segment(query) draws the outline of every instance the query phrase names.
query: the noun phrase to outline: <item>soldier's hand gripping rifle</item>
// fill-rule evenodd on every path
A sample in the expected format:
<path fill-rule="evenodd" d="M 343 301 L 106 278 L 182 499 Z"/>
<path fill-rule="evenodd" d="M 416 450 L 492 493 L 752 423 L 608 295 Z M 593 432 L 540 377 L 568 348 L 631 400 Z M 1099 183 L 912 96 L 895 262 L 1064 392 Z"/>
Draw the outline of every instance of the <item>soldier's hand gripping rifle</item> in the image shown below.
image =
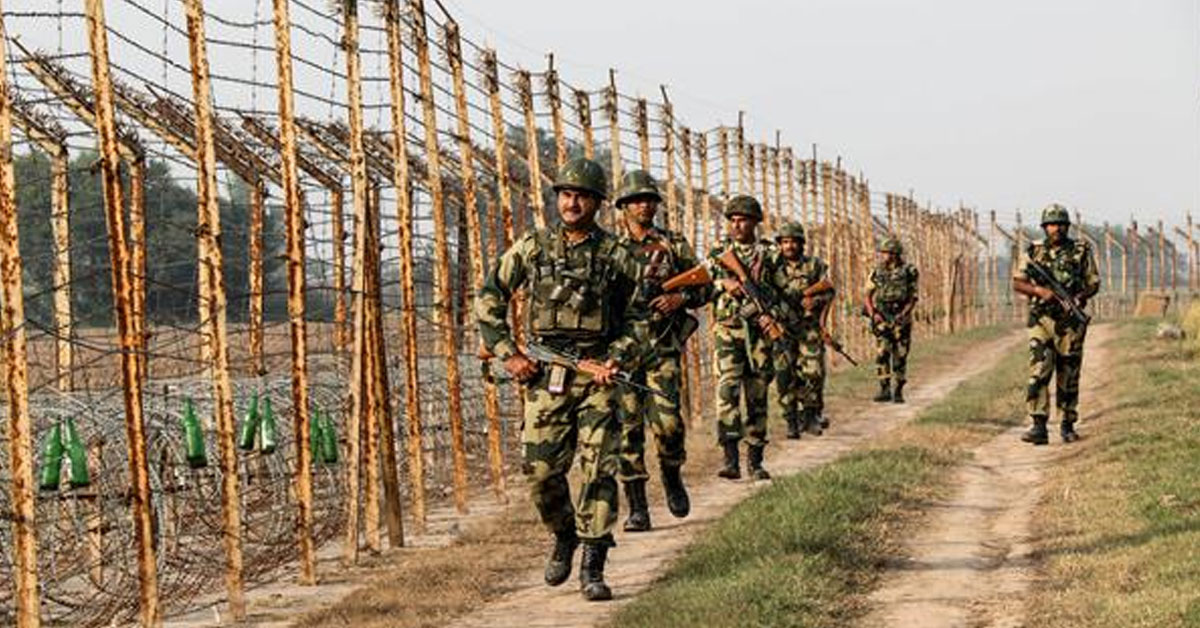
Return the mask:
<path fill-rule="evenodd" d="M 833 304 L 833 294 L 825 303 L 819 315 L 820 319 L 820 331 L 823 342 L 833 350 L 849 362 L 852 366 L 856 367 L 860 364 L 845 349 L 843 345 L 828 331 L 828 320 Z M 827 292 L 836 292 L 831 283 L 827 279 L 823 279 L 810 288 L 821 286 L 823 282 L 828 284 Z"/>
<path fill-rule="evenodd" d="M 757 319 L 764 315 L 770 317 L 770 301 L 755 282 L 748 271 L 736 255 L 733 249 L 729 249 L 716 259 L 720 265 L 735 276 L 741 291 L 749 300 L 751 307 L 749 312 L 743 312 L 743 317 L 750 319 Z M 778 321 L 773 320 L 764 330 L 770 340 L 775 341 L 779 340 L 786 336 L 786 331 Z"/>
<path fill-rule="evenodd" d="M 582 358 L 573 352 L 555 349 L 534 341 L 527 341 L 525 353 L 529 358 L 547 365 L 556 365 L 579 372 L 587 373 L 592 375 L 596 374 Z M 628 372 L 618 371 L 612 379 L 619 384 L 635 390 L 656 395 L 678 404 L 678 400 L 673 396 L 636 382 Z"/>
<path fill-rule="evenodd" d="M 1086 325 L 1090 323 L 1091 317 L 1082 309 L 1074 296 L 1044 267 L 1037 263 L 1030 260 L 1027 265 L 1027 269 L 1033 279 L 1039 284 L 1043 285 L 1053 293 L 1054 298 L 1067 312 L 1071 317 L 1081 324 Z"/>

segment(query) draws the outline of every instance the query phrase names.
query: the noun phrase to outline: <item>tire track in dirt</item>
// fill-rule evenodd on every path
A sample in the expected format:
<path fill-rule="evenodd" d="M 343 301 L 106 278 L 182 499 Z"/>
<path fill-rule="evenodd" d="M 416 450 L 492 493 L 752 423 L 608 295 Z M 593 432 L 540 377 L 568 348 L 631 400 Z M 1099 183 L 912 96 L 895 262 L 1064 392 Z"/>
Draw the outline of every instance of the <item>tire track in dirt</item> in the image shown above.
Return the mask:
<path fill-rule="evenodd" d="M 563 586 L 552 588 L 543 583 L 540 569 L 514 583 L 514 590 L 494 602 L 449 624 L 460 628 L 539 627 L 578 627 L 603 625 L 624 604 L 651 585 L 700 532 L 767 483 L 746 480 L 731 482 L 712 479 L 691 487 L 692 511 L 687 519 L 674 519 L 659 505 L 652 506 L 653 531 L 628 535 L 617 528 L 617 547 L 611 549 L 605 577 L 615 592 L 612 603 L 587 603 L 580 598 L 577 581 L 578 554 L 572 577 Z M 765 466 L 777 477 L 817 468 L 907 422 L 965 380 L 986 371 L 1018 343 L 1021 334 L 1013 333 L 980 345 L 925 382 L 914 382 L 906 392 L 907 404 L 841 404 L 836 398 L 828 401 L 835 421 L 831 431 L 818 438 L 807 436 L 797 442 L 777 438 L 769 448 Z"/>
<path fill-rule="evenodd" d="M 1056 424 L 1051 425 L 1051 445 L 1038 448 L 1019 440 L 1025 425 L 1005 432 L 974 449 L 970 460 L 957 472 L 951 497 L 934 505 L 929 519 L 908 545 L 911 554 L 888 573 L 870 599 L 873 609 L 860 624 L 864 628 L 879 628 L 895 626 L 1005 628 L 1024 626 L 1024 595 L 1033 581 L 1034 569 L 1031 553 L 1032 515 L 1042 495 L 1043 476 L 1049 467 L 1071 450 L 1058 439 Z M 1112 327 L 1101 325 L 1090 330 L 1082 375 L 1080 428 L 1084 435 L 1112 401 L 1104 396 L 1112 356 L 1106 344 L 1113 334 Z"/>

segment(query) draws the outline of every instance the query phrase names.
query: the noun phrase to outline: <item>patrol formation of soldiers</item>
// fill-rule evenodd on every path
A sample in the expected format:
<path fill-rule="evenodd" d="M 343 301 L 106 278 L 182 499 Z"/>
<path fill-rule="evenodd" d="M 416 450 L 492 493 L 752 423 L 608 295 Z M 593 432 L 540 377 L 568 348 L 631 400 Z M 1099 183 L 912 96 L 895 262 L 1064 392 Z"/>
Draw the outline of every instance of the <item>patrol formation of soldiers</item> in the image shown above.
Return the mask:
<path fill-rule="evenodd" d="M 824 414 L 825 346 L 838 348 L 824 325 L 836 290 L 824 261 L 806 253 L 804 227 L 791 221 L 778 226 L 774 243 L 758 236 L 763 209 L 753 196 L 735 196 L 724 207 L 727 237 L 701 263 L 685 237 L 654 225 L 662 195 L 650 173 L 638 169 L 623 176 L 615 200 L 622 236 L 602 230 L 595 219 L 609 187 L 603 167 L 591 160 L 577 157 L 564 165 L 553 184 L 560 223 L 526 233 L 499 257 L 476 301 L 476 314 L 484 347 L 524 389 L 523 472 L 529 476 L 532 500 L 555 540 L 544 573 L 546 583 L 557 587 L 569 578 L 576 549 L 583 547 L 579 576 L 585 600 L 611 600 L 604 569 L 617 517 L 618 478 L 630 507 L 623 529 L 635 533 L 651 529 L 646 487 L 649 476 L 644 459 L 647 426 L 654 439 L 669 511 L 676 517 L 687 517 L 691 505 L 680 471 L 687 458 L 680 404 L 682 348 L 699 323 L 688 311 L 711 303 L 717 373 L 717 440 L 725 455 L 719 478 L 741 479 L 741 442 L 746 441 L 746 473 L 756 481 L 771 478 L 764 464 L 769 406 L 787 426 L 787 438 L 821 434 L 829 424 Z M 1100 287 L 1094 261 L 1086 243 L 1067 238 L 1067 211 L 1054 204 L 1042 215 L 1047 241 L 1031 245 L 1014 271 L 1013 289 L 1030 297 L 1031 371 L 1027 400 L 1033 426 L 1024 439 L 1045 445 L 1049 408 L 1048 383 L 1055 374 L 1063 441 L 1074 441 L 1078 382 L 1086 324 L 1081 318 L 1083 305 Z M 919 273 L 904 260 L 901 242 L 888 237 L 879 248 L 880 261 L 870 274 L 864 306 L 878 348 L 876 361 L 880 390 L 874 400 L 902 403 Z M 562 359 L 534 361 L 517 346 L 508 320 L 509 304 L 520 290 L 526 295 L 530 342 Z M 567 475 L 578 453 L 581 480 L 573 501 Z"/>

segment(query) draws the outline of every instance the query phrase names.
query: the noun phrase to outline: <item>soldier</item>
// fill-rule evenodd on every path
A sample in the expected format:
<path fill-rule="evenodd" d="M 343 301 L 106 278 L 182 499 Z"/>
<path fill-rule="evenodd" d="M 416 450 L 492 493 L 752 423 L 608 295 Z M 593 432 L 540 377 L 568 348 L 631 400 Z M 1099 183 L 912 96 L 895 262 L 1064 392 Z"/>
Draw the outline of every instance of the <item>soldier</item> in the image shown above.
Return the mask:
<path fill-rule="evenodd" d="M 802 429 L 816 435 L 822 434 L 823 392 L 825 377 L 825 344 L 823 339 L 822 316 L 834 293 L 834 286 L 827 276 L 827 265 L 820 258 L 804 255 L 805 233 L 802 225 L 789 221 L 781 225 L 776 234 L 779 259 L 775 265 L 772 285 L 781 287 L 781 308 L 784 313 L 782 323 L 787 332 L 774 354 L 776 407 L 786 421 L 788 439 L 800 439 Z"/>
<path fill-rule="evenodd" d="M 1030 338 L 1030 372 L 1026 403 L 1032 426 L 1022 437 L 1024 441 L 1039 445 L 1049 444 L 1047 425 L 1050 416 L 1049 385 L 1052 375 L 1056 384 L 1055 398 L 1061 422 L 1060 432 L 1063 442 L 1075 442 L 1079 437 L 1074 428 L 1077 419 L 1078 389 L 1088 317 L 1082 313 L 1087 301 L 1100 289 L 1100 278 L 1092 250 L 1087 241 L 1069 238 L 1070 217 L 1067 210 L 1059 204 L 1051 204 L 1042 213 L 1041 225 L 1046 236 L 1043 241 L 1031 244 L 1023 253 L 1013 273 L 1013 290 L 1030 298 L 1030 307 L 1027 324 Z M 1057 294 L 1052 283 L 1057 283 L 1066 294 Z"/>
<path fill-rule="evenodd" d="M 872 271 L 869 277 L 865 307 L 871 322 L 871 330 L 876 339 L 877 351 L 876 362 L 880 391 L 873 399 L 877 402 L 887 402 L 904 403 L 903 388 L 906 382 L 906 364 L 911 343 L 912 321 L 911 315 L 918 299 L 918 269 L 903 260 L 903 246 L 897 238 L 889 237 L 884 240 L 879 248 L 880 262 Z"/>
<path fill-rule="evenodd" d="M 718 391 L 718 439 L 724 450 L 725 466 L 718 472 L 719 478 L 740 479 L 739 442 L 744 439 L 748 446 L 748 469 L 754 479 L 770 479 L 770 474 L 762 467 L 764 448 L 767 443 L 767 403 L 768 387 L 772 373 L 772 343 L 783 336 L 777 322 L 778 311 L 770 307 L 764 312 L 737 276 L 719 261 L 729 250 L 748 274 L 747 278 L 757 283 L 773 277 L 771 244 L 756 238 L 756 229 L 763 216 L 759 202 L 751 196 L 740 195 L 731 199 L 724 210 L 729 237 L 710 253 L 708 260 L 715 281 L 714 321 L 715 349 L 719 376 Z M 770 286 L 758 285 L 770 293 Z"/>
<path fill-rule="evenodd" d="M 688 337 L 696 330 L 697 322 L 686 310 L 704 305 L 709 291 L 699 286 L 663 293 L 660 286 L 663 281 L 697 265 L 695 251 L 682 235 L 654 226 L 654 218 L 662 198 L 651 174 L 635 169 L 623 177 L 615 205 L 622 210 L 626 233 L 622 240 L 643 269 L 639 290 L 651 309 L 650 333 L 653 353 L 635 375 L 638 382 L 664 394 L 654 395 L 632 389 L 621 390 L 619 404 L 622 415 L 620 477 L 631 510 L 624 526 L 625 531 L 646 531 L 651 527 L 645 488 L 648 477 L 644 458 L 645 428 L 648 423 L 654 436 L 669 510 L 676 517 L 684 517 L 690 512 L 690 501 L 681 477 L 681 467 L 686 460 L 685 425 L 680 416 L 681 354 Z"/>
<path fill-rule="evenodd" d="M 528 232 L 500 257 L 479 296 L 475 307 L 484 348 L 500 359 L 513 378 L 524 384 L 524 413 L 522 431 L 524 473 L 530 477 L 532 500 L 556 541 L 544 573 L 546 583 L 556 587 L 569 577 L 575 549 L 582 541 L 584 548 L 580 569 L 581 593 L 586 600 L 612 599 L 603 574 L 608 548 L 614 544 L 611 531 L 617 516 L 617 489 L 615 475 L 618 463 L 619 431 L 615 391 L 611 385 L 621 366 L 636 367 L 647 338 L 644 314 L 634 301 L 639 268 L 615 236 L 599 228 L 594 219 L 608 188 L 605 173 L 595 161 L 579 158 L 565 163 L 554 184 L 561 225 Z M 570 351 L 584 358 L 577 372 L 532 361 L 515 345 L 507 319 L 509 303 L 518 288 L 529 294 L 528 323 L 533 340 L 559 351 Z M 578 449 L 582 477 L 576 505 L 572 505 L 567 475 Z"/>

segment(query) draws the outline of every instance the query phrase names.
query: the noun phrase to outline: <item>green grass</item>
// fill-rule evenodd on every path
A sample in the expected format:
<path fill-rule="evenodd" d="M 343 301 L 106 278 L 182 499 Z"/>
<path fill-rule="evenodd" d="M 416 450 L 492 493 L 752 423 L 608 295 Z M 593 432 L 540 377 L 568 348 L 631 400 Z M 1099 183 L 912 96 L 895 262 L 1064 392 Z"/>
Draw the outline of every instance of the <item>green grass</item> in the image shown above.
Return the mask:
<path fill-rule="evenodd" d="M 864 596 L 873 586 L 885 564 L 899 553 L 906 525 L 913 523 L 922 505 L 942 491 L 969 447 L 1021 420 L 1021 390 L 1025 377 L 1023 345 L 1006 355 L 994 368 L 964 383 L 928 409 L 914 422 L 874 449 L 854 453 L 812 472 L 775 479 L 773 484 L 741 504 L 704 533 L 656 585 L 620 610 L 612 622 L 613 626 L 795 626 L 844 626 L 862 614 Z M 938 339 L 914 350 L 914 364 L 943 358 L 1009 332 L 1004 328 L 987 328 L 958 337 Z"/>
<path fill-rule="evenodd" d="M 1113 348 L 1118 354 L 1110 392 L 1115 402 L 1105 422 L 1090 427 L 1082 454 L 1067 461 L 1046 493 L 1056 496 L 1042 504 L 1037 517 L 1046 524 L 1038 550 L 1047 584 L 1032 601 L 1032 624 L 1055 627 L 1200 626 L 1200 363 L 1187 343 L 1153 341 L 1156 320 L 1138 320 L 1123 324 Z"/>

